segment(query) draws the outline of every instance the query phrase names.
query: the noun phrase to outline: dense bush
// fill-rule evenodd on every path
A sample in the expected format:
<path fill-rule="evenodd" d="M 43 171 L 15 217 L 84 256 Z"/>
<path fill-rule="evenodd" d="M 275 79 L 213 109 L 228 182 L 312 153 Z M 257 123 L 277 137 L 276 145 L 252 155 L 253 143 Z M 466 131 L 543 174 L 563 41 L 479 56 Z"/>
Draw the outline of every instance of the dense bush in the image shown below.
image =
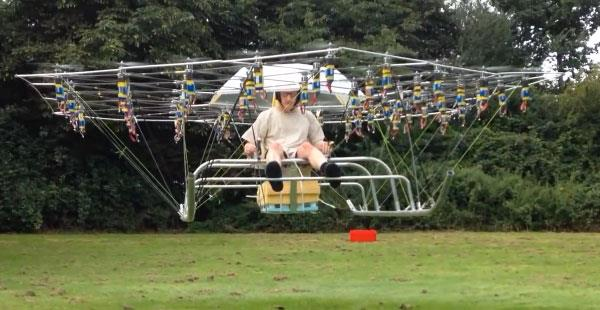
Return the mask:
<path fill-rule="evenodd" d="M 560 68 L 580 67 L 585 56 L 585 40 L 589 35 L 569 20 L 587 20 L 586 31 L 593 31 L 600 15 L 586 14 L 596 8 L 584 1 L 574 1 L 581 10 L 572 10 L 572 4 L 547 7 L 552 13 L 563 17 L 564 27 L 535 27 L 535 32 L 520 32 L 521 25 L 542 22 L 516 13 L 510 1 L 491 1 L 499 7 L 493 11 L 482 2 L 474 6 L 465 1 L 450 8 L 443 0 L 428 1 L 427 8 L 409 1 L 383 1 L 379 3 L 341 0 L 327 1 L 220 1 L 194 0 L 179 2 L 149 1 L 0 1 L 0 196 L 0 231 L 79 230 L 137 231 L 183 228 L 175 213 L 139 176 L 98 132 L 90 128 L 84 141 L 65 128 L 61 119 L 50 117 L 46 104 L 13 74 L 48 70 L 48 63 L 81 63 L 90 68 L 113 67 L 121 60 L 160 62 L 187 57 L 224 57 L 243 48 L 296 50 L 320 46 L 327 42 L 430 59 L 442 58 L 467 64 L 479 64 L 483 58 L 490 65 L 518 65 L 538 61 L 553 52 L 559 52 Z M 266 216 L 259 213 L 252 202 L 221 197 L 210 202 L 198 212 L 197 222 L 189 226 L 191 230 L 226 231 L 291 231 L 295 232 L 342 231 L 352 227 L 371 227 L 382 229 L 566 230 L 598 230 L 600 226 L 600 162 L 600 77 L 594 70 L 581 82 L 534 92 L 530 110 L 524 116 L 518 112 L 517 95 L 510 100 L 509 117 L 495 119 L 489 128 L 478 122 L 463 138 L 461 131 L 452 129 L 445 138 L 427 131 L 416 144 L 416 148 L 428 148 L 418 156 L 419 173 L 435 173 L 430 183 L 440 182 L 447 168 L 462 159 L 449 183 L 444 200 L 430 217 L 399 219 L 351 217 L 347 211 L 324 208 L 320 215 Z M 172 145 L 172 129 L 158 126 L 142 128 L 154 142 L 154 151 L 167 181 L 165 185 L 179 202 L 183 199 L 181 147 Z M 385 132 L 338 147 L 336 156 L 369 155 L 381 158 L 402 170 L 409 165 L 401 155 L 406 154 L 410 141 L 402 137 L 390 144 L 386 143 Z M 206 128 L 192 128 L 188 133 L 190 166 L 197 165 L 209 136 Z M 536 40 L 548 36 L 560 38 L 565 45 L 547 46 L 545 41 L 532 50 L 527 46 L 514 46 L 513 42 Z M 222 145 L 212 148 L 209 158 L 231 154 L 237 145 Z M 149 168 L 154 166 L 142 144 L 132 147 Z M 343 127 L 328 134 L 337 141 L 343 141 Z M 497 39 L 492 42 L 481 41 L 490 34 Z M 355 65 L 341 54 L 338 60 Z M 581 36 L 574 40 L 563 33 Z"/>

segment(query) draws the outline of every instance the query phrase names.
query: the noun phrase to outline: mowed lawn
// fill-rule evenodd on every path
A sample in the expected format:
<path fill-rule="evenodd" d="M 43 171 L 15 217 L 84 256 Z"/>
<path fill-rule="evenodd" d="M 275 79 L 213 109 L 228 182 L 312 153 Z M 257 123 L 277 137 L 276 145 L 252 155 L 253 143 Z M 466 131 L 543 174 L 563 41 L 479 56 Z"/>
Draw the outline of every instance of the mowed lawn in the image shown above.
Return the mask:
<path fill-rule="evenodd" d="M 93 309 L 171 309 L 182 308 L 265 309 L 495 309 L 534 308 L 578 309 L 599 307 L 600 303 L 600 234 L 568 233 L 482 233 L 460 232 L 403 232 L 399 233 L 380 233 L 376 243 L 349 243 L 346 234 L 70 234 L 0 235 L 0 309 L 49 309 L 70 308 Z"/>

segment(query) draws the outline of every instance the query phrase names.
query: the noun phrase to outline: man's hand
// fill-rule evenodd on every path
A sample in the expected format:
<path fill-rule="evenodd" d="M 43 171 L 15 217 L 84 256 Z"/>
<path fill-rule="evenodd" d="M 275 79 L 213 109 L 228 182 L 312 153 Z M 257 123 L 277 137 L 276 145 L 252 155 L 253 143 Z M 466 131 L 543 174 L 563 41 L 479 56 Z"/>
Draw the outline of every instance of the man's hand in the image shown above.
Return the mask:
<path fill-rule="evenodd" d="M 256 147 L 254 144 L 247 142 L 244 146 L 244 152 L 247 157 L 253 157 L 256 152 Z"/>
<path fill-rule="evenodd" d="M 329 156 L 332 150 L 333 144 L 333 142 L 329 141 L 320 141 L 316 146 L 325 156 Z"/>

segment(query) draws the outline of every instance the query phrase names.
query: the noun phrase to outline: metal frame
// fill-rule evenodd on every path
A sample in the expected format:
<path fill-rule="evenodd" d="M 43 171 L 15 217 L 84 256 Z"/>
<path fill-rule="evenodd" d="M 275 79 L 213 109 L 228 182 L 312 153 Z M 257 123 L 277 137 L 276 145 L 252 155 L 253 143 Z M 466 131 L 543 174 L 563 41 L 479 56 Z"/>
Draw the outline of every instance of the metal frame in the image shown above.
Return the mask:
<path fill-rule="evenodd" d="M 263 56 L 257 55 L 228 60 L 187 61 L 178 63 L 131 66 L 122 65 L 118 68 L 99 70 L 68 72 L 56 72 L 14 75 L 31 86 L 49 106 L 55 115 L 65 115 L 53 109 L 50 103 L 56 99 L 44 95 L 38 88 L 46 87 L 51 88 L 55 85 L 47 81 L 56 79 L 65 80 L 72 78 L 76 81 L 67 84 L 80 101 L 85 102 L 81 95 L 90 92 L 89 90 L 73 90 L 77 83 L 75 76 L 111 75 L 126 71 L 131 74 L 140 76 L 139 70 L 170 68 L 175 71 L 153 72 L 160 75 L 186 73 L 177 67 L 205 66 L 234 64 L 248 66 L 257 61 L 290 59 L 302 56 L 322 56 L 344 51 L 377 57 L 383 57 L 385 63 L 392 59 L 391 67 L 403 67 L 416 68 L 422 71 L 430 68 L 435 72 L 441 68 L 453 74 L 475 73 L 484 78 L 498 78 L 519 77 L 523 80 L 528 80 L 530 85 L 538 84 L 550 79 L 550 76 L 559 77 L 563 72 L 535 72 L 531 71 L 497 72 L 482 69 L 471 69 L 448 65 L 442 63 L 369 51 L 347 47 L 333 47 L 330 42 L 329 48 L 309 51 Z M 414 200 L 411 182 L 405 176 L 394 174 L 387 164 L 375 157 L 348 157 L 329 159 L 339 164 L 348 173 L 350 169 L 354 174 L 347 173 L 342 177 L 334 179 L 340 181 L 342 187 L 359 187 L 362 200 L 357 203 L 346 198 L 346 205 L 353 214 L 365 216 L 403 216 L 428 214 L 436 205 L 436 201 L 432 198 L 423 203 Z M 238 188 L 257 188 L 259 183 L 270 179 L 262 177 L 204 177 L 211 168 L 246 169 L 256 169 L 264 166 L 265 162 L 257 159 L 216 159 L 204 163 L 186 177 L 186 191 L 185 202 L 180 205 L 179 213 L 183 221 L 192 221 L 198 206 L 196 199 L 196 192 L 213 189 Z M 194 116 L 186 119 L 184 123 L 218 124 L 219 118 L 216 114 L 221 109 L 231 109 L 232 114 L 237 102 L 230 105 L 202 104 L 193 105 Z M 174 113 L 171 108 L 173 99 L 169 94 L 165 103 L 162 98 L 152 100 L 169 107 L 170 109 L 135 117 L 135 122 L 174 122 Z M 331 112 L 333 117 L 323 119 L 323 124 L 338 124 L 347 122 L 339 114 L 348 111 L 348 102 L 344 105 L 326 106 L 306 106 L 310 110 L 319 110 Z M 393 201 L 393 210 L 384 210 L 378 200 L 375 179 L 390 187 L 391 197 Z M 285 177 L 278 180 L 291 181 L 316 180 L 322 186 L 329 186 L 328 181 L 333 179 L 324 177 L 302 176 L 298 177 Z M 183 90 L 179 88 L 182 82 L 178 79 L 164 82 L 175 86 L 163 87 L 158 91 L 177 95 Z M 120 116 L 92 114 L 84 117 L 95 120 L 125 122 Z M 383 168 L 384 173 L 374 175 L 365 167 L 364 163 L 372 163 Z M 406 205 L 402 205 L 398 196 L 397 187 L 402 187 L 406 194 Z M 305 160 L 295 159 L 283 160 L 284 164 L 306 164 Z M 210 88 L 203 91 L 196 91 L 197 95 L 212 95 L 216 92 Z M 243 121 L 236 121 L 232 118 L 231 122 L 237 130 L 236 125 L 251 125 Z M 514 90 L 522 86 L 506 84 L 506 91 Z M 455 108 L 446 110 L 447 114 L 455 114 L 458 110 Z M 412 118 L 420 118 L 424 115 L 419 112 L 412 114 Z M 439 115 L 439 111 L 429 111 L 428 116 Z M 98 100 L 109 103 L 115 98 Z M 415 186 L 415 191 L 419 201 L 419 189 Z M 379 116 L 373 121 L 380 121 L 385 119 Z M 185 164 L 187 170 L 187 157 L 184 156 Z M 242 184 L 229 184 L 236 181 Z M 172 205 L 174 200 L 167 199 Z M 365 185 L 371 188 L 365 191 Z M 109 81 L 101 79 L 105 83 Z"/>
<path fill-rule="evenodd" d="M 334 162 L 343 168 L 352 168 L 343 170 L 347 173 L 343 177 L 334 178 L 315 176 L 285 177 L 278 179 L 272 179 L 264 177 L 224 177 L 206 176 L 209 170 L 217 168 L 224 168 L 242 170 L 262 169 L 266 163 L 263 159 L 215 159 L 202 163 L 190 176 L 186 192 L 186 202 L 180 205 L 179 215 L 183 221 L 192 222 L 197 208 L 195 198 L 197 192 L 206 189 L 240 189 L 257 188 L 262 182 L 271 180 L 290 181 L 297 181 L 318 180 L 321 186 L 330 186 L 328 181 L 335 180 L 340 180 L 343 187 L 359 187 L 361 200 L 356 202 L 346 197 L 346 205 L 353 214 L 360 216 L 396 217 L 424 215 L 429 214 L 435 207 L 435 202 L 423 203 L 414 200 L 411 183 L 408 178 L 403 175 L 394 174 L 388 165 L 380 159 L 373 157 L 360 156 L 358 157 L 340 157 L 328 159 L 330 162 Z M 374 180 L 383 180 L 389 187 L 393 201 L 393 210 L 384 210 L 380 204 Z M 371 162 L 384 170 L 383 174 L 371 174 L 370 170 L 363 165 Z M 302 159 L 283 159 L 282 165 L 294 164 L 307 165 L 306 161 Z M 407 197 L 407 203 L 402 206 L 397 189 L 399 185 L 403 187 Z M 363 184 L 358 181 L 367 182 L 370 189 L 366 191 Z M 370 196 L 372 203 L 369 203 L 368 196 Z M 240 184 L 231 184 L 233 181 Z"/>
<path fill-rule="evenodd" d="M 396 64 L 395 66 L 431 66 L 464 72 L 469 72 L 495 76 L 503 73 L 489 71 L 484 68 L 480 69 L 472 69 L 449 65 L 437 62 L 393 55 L 386 53 L 375 52 L 359 49 L 341 46 L 337 47 L 330 46 L 329 48 L 323 49 L 299 52 L 260 56 L 253 56 L 235 59 L 225 60 L 215 60 L 191 61 L 176 63 L 129 66 L 122 65 L 118 68 L 98 70 L 81 71 L 73 72 L 54 72 L 30 74 L 16 74 L 15 77 L 20 78 L 49 77 L 67 77 L 77 75 L 102 74 L 105 73 L 117 73 L 121 70 L 125 69 L 129 71 L 156 68 L 165 68 L 189 66 L 216 64 L 241 63 L 239 64 L 247 65 L 257 60 L 264 60 L 305 56 L 319 54 L 335 53 L 341 51 L 347 51 L 370 55 L 378 57 L 386 57 L 401 61 L 405 61 L 409 63 Z M 518 71 L 514 73 L 523 75 L 536 74 L 541 73 L 546 74 L 561 75 L 561 72 L 540 72 Z M 182 74 L 185 71 L 177 71 Z"/>

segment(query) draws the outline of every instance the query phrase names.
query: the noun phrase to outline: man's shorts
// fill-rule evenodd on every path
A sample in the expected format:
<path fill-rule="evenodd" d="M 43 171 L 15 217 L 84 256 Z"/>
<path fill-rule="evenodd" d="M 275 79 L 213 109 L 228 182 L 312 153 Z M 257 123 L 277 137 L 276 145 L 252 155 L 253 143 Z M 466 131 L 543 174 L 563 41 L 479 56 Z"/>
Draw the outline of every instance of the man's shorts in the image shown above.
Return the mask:
<path fill-rule="evenodd" d="M 296 149 L 291 149 L 293 150 L 285 150 L 284 153 L 284 157 L 287 158 L 297 158 L 297 154 Z"/>

